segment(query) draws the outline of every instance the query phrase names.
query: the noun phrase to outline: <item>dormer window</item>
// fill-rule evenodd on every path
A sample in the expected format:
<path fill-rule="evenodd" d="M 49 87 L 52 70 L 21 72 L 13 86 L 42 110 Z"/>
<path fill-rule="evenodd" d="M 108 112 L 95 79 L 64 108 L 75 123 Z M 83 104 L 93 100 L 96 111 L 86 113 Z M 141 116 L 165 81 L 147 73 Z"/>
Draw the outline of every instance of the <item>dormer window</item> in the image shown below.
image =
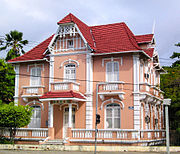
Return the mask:
<path fill-rule="evenodd" d="M 74 43 L 73 40 L 68 40 L 67 43 L 67 48 L 73 48 L 74 47 Z"/>

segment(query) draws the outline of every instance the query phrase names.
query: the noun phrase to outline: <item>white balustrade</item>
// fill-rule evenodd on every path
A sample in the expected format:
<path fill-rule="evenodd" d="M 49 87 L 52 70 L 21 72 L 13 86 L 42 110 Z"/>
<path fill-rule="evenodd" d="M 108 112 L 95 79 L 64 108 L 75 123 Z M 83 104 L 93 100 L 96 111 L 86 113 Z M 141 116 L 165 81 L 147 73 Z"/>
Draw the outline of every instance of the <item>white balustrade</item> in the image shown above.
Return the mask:
<path fill-rule="evenodd" d="M 28 94 L 38 93 L 38 88 L 27 88 L 26 91 L 27 95 Z"/>
<path fill-rule="evenodd" d="M 54 90 L 68 90 L 69 88 L 68 84 L 66 83 L 60 83 L 58 84 L 54 84 Z"/>
<path fill-rule="evenodd" d="M 54 91 L 59 90 L 72 90 L 79 91 L 79 83 L 68 81 L 64 81 L 66 82 L 57 82 L 51 83 L 53 86 L 53 90 L 56 90 Z"/>
<path fill-rule="evenodd" d="M 16 133 L 15 137 L 22 137 L 26 138 L 37 137 L 44 138 L 48 137 L 48 128 L 18 128 L 16 129 Z M 6 128 L 7 129 L 0 128 L 0 134 L 4 136 L 10 136 L 9 130 Z"/>
<path fill-rule="evenodd" d="M 97 137 L 100 138 L 113 138 L 112 133 L 112 131 L 107 131 L 99 130 L 97 134 Z"/>
<path fill-rule="evenodd" d="M 92 134 L 93 130 L 77 129 L 72 129 L 72 137 L 75 138 L 92 138 Z"/>

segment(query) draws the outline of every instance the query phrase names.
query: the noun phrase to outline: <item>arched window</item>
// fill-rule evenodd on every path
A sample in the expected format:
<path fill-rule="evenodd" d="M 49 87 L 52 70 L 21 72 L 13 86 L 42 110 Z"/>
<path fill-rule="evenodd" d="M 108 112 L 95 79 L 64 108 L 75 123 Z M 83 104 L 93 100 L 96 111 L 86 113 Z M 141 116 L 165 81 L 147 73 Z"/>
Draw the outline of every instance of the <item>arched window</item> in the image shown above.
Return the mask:
<path fill-rule="evenodd" d="M 40 128 L 41 126 L 41 107 L 36 105 L 32 106 L 30 106 L 34 109 L 32 111 L 33 113 L 32 114 L 31 121 L 28 126 L 30 128 Z"/>
<path fill-rule="evenodd" d="M 110 61 L 112 62 L 107 62 L 106 65 L 106 81 L 108 82 L 115 81 L 119 81 L 119 62 L 115 61 Z"/>
<path fill-rule="evenodd" d="M 31 74 L 30 81 L 30 85 L 32 86 L 37 85 L 41 85 L 41 68 L 39 67 L 35 67 L 31 68 L 31 72 L 30 76 Z"/>
<path fill-rule="evenodd" d="M 76 65 L 74 64 L 67 64 L 66 66 L 65 64 L 64 77 L 65 79 L 63 80 L 68 81 L 75 80 L 76 78 Z"/>
<path fill-rule="evenodd" d="M 106 124 L 106 128 L 120 128 L 120 119 L 121 121 L 120 116 L 120 109 L 121 109 L 119 104 L 113 103 L 111 104 L 106 105 L 106 118 L 105 116 L 106 120 L 105 118 Z"/>

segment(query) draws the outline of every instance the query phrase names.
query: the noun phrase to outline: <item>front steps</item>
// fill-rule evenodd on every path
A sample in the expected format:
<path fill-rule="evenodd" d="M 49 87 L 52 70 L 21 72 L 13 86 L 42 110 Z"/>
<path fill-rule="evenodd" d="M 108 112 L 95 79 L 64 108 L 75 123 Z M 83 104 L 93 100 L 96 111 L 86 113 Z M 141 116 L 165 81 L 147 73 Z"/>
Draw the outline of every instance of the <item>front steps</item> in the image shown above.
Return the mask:
<path fill-rule="evenodd" d="M 44 145 L 64 145 L 64 140 L 62 139 L 56 139 L 54 140 L 49 140 L 44 143 Z"/>

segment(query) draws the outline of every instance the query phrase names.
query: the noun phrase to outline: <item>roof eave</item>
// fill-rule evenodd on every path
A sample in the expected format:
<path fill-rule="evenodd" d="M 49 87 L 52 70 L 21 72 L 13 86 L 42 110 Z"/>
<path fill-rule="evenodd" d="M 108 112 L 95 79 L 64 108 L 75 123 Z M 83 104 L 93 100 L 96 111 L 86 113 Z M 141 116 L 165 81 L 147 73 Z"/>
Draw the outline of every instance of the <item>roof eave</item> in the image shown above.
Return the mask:
<path fill-rule="evenodd" d="M 79 101 L 86 101 L 86 99 L 76 98 L 62 98 L 58 97 L 60 98 L 42 98 L 38 100 L 43 101 L 52 101 L 55 100 L 53 101 L 58 100 L 66 100 Z"/>
<path fill-rule="evenodd" d="M 47 59 L 36 59 L 34 60 L 29 60 L 19 61 L 7 62 L 8 63 L 12 63 L 10 64 L 17 63 L 22 63 L 27 62 L 40 61 L 45 61 Z"/>
<path fill-rule="evenodd" d="M 149 58 L 152 59 L 152 57 L 151 57 L 142 50 L 133 50 L 135 51 L 131 50 L 130 51 L 126 51 L 114 52 L 102 53 L 96 54 L 92 53 L 93 56 L 105 55 L 114 54 L 118 54 L 131 53 L 142 53 Z"/>

